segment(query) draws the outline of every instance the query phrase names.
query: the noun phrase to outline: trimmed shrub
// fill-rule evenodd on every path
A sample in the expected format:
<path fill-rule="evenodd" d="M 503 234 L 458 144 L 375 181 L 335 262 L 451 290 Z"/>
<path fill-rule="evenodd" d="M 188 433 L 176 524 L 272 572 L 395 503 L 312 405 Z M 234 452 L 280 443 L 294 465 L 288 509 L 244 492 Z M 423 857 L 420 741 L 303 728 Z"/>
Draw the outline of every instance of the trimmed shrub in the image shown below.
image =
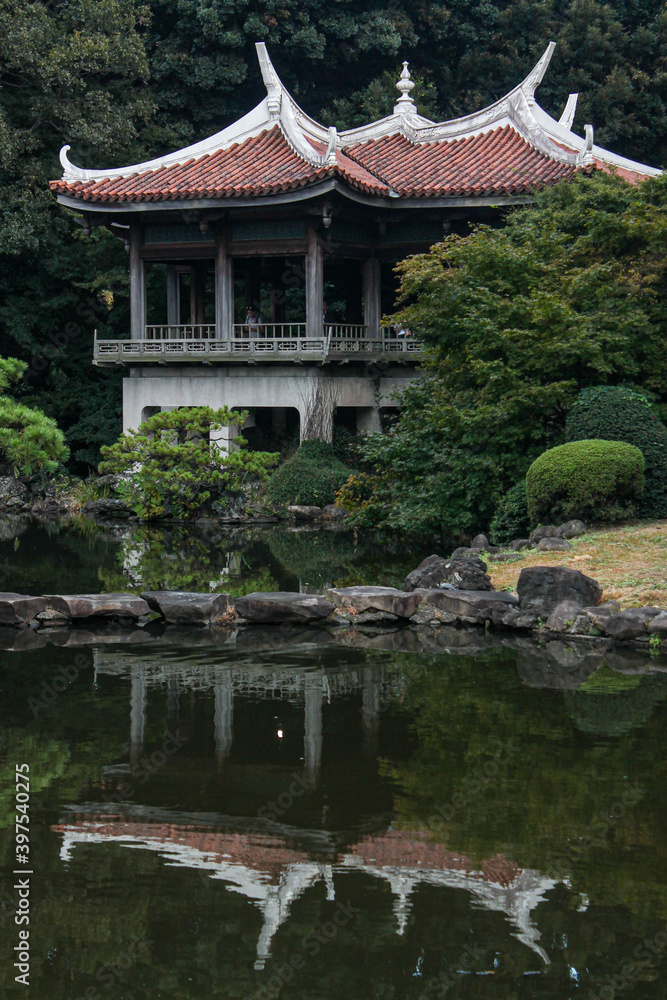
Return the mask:
<path fill-rule="evenodd" d="M 600 439 L 626 442 L 640 448 L 645 460 L 645 489 L 637 510 L 640 515 L 648 517 L 667 517 L 667 428 L 652 411 L 648 401 L 642 394 L 627 388 L 602 386 L 583 389 L 568 416 L 566 426 L 566 438 L 568 442 L 589 439 Z"/>
<path fill-rule="evenodd" d="M 526 477 L 526 489 L 528 513 L 533 523 L 548 521 L 557 522 L 576 517 L 595 522 L 612 522 L 627 519 L 634 515 L 644 487 L 644 457 L 637 447 L 625 443 L 600 440 L 586 440 L 569 443 L 546 451 L 532 463 Z"/>
<path fill-rule="evenodd" d="M 310 440 L 305 442 L 272 474 L 267 487 L 267 497 L 272 503 L 291 505 L 308 505 L 321 506 L 335 502 L 336 493 L 352 474 L 352 470 L 335 457 L 332 446 L 322 441 Z"/>
<path fill-rule="evenodd" d="M 503 544 L 520 537 L 527 537 L 530 525 L 526 494 L 526 481 L 522 480 L 505 493 L 497 505 L 490 527 L 490 534 L 493 544 Z"/>

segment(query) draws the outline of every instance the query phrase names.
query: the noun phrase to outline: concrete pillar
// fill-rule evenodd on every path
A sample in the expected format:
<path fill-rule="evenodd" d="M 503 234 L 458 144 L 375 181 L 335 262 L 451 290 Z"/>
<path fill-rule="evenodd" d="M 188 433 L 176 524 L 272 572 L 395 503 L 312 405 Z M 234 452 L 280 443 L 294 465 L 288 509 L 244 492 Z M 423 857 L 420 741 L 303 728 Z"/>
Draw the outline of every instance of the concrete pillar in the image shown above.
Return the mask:
<path fill-rule="evenodd" d="M 231 673 L 227 671 L 219 675 L 214 687 L 215 707 L 215 730 L 216 759 L 219 765 L 227 758 L 231 749 L 233 738 L 233 688 Z"/>
<path fill-rule="evenodd" d="M 380 261 L 374 257 L 364 262 L 363 277 L 364 317 L 364 323 L 366 327 L 366 334 L 370 339 L 379 337 L 381 313 L 381 272 Z"/>
<path fill-rule="evenodd" d="M 168 325 L 173 326 L 180 324 L 180 284 L 179 275 L 175 265 L 167 265 L 167 321 Z"/>
<path fill-rule="evenodd" d="M 239 436 L 239 429 L 236 424 L 231 426 L 223 427 L 218 430 L 211 430 L 209 437 L 211 445 L 215 447 L 223 454 L 227 454 L 238 449 L 233 439 Z"/>
<path fill-rule="evenodd" d="M 216 235 L 215 290 L 215 307 L 216 339 L 230 339 L 233 333 L 234 304 L 233 260 L 229 253 L 229 237 L 225 230 Z"/>
<path fill-rule="evenodd" d="M 321 762 L 323 733 L 322 728 L 322 711 L 323 689 L 322 677 L 314 674 L 307 674 L 305 678 L 305 724 L 304 747 L 304 760 L 305 776 L 308 781 L 316 781 L 319 773 Z"/>
<path fill-rule="evenodd" d="M 131 676 L 130 711 L 130 765 L 137 765 L 143 749 L 145 734 L 146 710 L 146 684 L 144 670 L 141 666 L 132 667 Z"/>
<path fill-rule="evenodd" d="M 319 338 L 323 336 L 323 250 L 313 224 L 309 222 L 307 238 L 307 251 L 305 264 L 306 276 L 306 333 L 309 338 Z"/>
<path fill-rule="evenodd" d="M 131 340 L 145 339 L 146 314 L 145 265 L 140 255 L 140 250 L 142 238 L 142 231 L 139 224 L 133 223 L 130 228 L 130 314 Z"/>
<path fill-rule="evenodd" d="M 381 429 L 381 424 L 379 410 L 373 407 L 361 407 L 357 409 L 356 421 L 358 434 L 379 432 Z"/>

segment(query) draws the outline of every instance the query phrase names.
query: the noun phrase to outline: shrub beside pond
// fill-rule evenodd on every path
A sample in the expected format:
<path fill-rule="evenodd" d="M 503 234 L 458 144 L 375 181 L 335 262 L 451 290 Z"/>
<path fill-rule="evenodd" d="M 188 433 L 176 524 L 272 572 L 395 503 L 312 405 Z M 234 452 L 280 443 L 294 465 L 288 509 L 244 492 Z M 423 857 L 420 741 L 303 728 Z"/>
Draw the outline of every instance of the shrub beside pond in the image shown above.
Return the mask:
<path fill-rule="evenodd" d="M 272 475 L 267 486 L 267 497 L 273 504 L 322 506 L 334 503 L 336 493 L 354 471 L 337 457 L 332 446 L 323 441 L 311 440 L 303 443 Z"/>
<path fill-rule="evenodd" d="M 628 519 L 634 515 L 644 487 L 644 457 L 637 447 L 625 443 L 601 440 L 586 440 L 566 444 L 546 451 L 532 463 L 526 477 L 527 508 L 532 522 L 565 520 L 576 517 L 599 522 L 610 522 Z"/>

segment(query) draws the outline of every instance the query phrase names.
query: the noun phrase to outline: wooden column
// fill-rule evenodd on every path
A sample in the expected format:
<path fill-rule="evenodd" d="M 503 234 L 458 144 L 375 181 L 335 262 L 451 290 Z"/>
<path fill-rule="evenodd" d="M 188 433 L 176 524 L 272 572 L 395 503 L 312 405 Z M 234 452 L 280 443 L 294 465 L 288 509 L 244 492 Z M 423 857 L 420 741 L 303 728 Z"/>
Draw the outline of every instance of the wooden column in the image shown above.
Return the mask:
<path fill-rule="evenodd" d="M 180 325 L 180 283 L 179 276 L 175 265 L 167 265 L 167 323 L 171 326 Z"/>
<path fill-rule="evenodd" d="M 306 277 L 306 333 L 309 338 L 319 338 L 323 336 L 323 251 L 313 224 L 309 223 L 308 229 L 307 250 L 305 265 Z"/>
<path fill-rule="evenodd" d="M 132 224 L 130 228 L 130 314 L 131 340 L 145 339 L 146 314 L 145 266 L 140 254 L 142 232 L 139 224 Z"/>
<path fill-rule="evenodd" d="M 207 261 L 197 261 L 194 267 L 193 272 L 194 306 L 194 324 L 205 324 L 205 294 L 208 265 Z"/>
<path fill-rule="evenodd" d="M 229 253 L 229 236 L 225 230 L 216 235 L 215 292 L 215 311 L 216 339 L 230 339 L 233 333 L 234 305 L 233 261 Z"/>
<path fill-rule="evenodd" d="M 370 339 L 379 337 L 381 314 L 381 270 L 380 261 L 374 257 L 364 262 L 363 278 L 364 282 L 363 288 L 364 306 L 364 323 L 367 328 L 366 334 Z"/>

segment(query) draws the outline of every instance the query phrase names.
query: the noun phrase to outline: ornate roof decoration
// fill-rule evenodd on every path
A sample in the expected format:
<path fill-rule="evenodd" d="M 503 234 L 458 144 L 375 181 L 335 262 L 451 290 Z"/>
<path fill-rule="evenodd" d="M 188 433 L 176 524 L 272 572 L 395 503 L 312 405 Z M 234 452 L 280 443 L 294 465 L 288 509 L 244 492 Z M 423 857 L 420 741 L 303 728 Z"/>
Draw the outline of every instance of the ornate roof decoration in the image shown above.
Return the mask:
<path fill-rule="evenodd" d="M 247 115 L 209 138 L 152 160 L 117 168 L 84 170 L 68 160 L 69 145 L 61 148 L 62 179 L 50 184 L 59 195 L 89 202 L 151 202 L 206 198 L 256 197 L 292 191 L 334 179 L 353 189 L 385 198 L 524 195 L 586 167 L 614 168 L 633 181 L 662 172 L 594 146 L 592 125 L 585 125 L 585 138 L 571 132 L 578 96 L 572 93 L 558 122 L 536 103 L 535 92 L 548 67 L 556 43 L 551 42 L 527 77 L 504 97 L 480 111 L 438 124 L 420 115 L 411 95 L 414 86 L 406 61 L 396 85 L 400 95 L 391 115 L 361 127 L 338 133 L 312 119 L 297 105 L 277 74 L 263 42 L 255 44 L 267 97 Z"/>

